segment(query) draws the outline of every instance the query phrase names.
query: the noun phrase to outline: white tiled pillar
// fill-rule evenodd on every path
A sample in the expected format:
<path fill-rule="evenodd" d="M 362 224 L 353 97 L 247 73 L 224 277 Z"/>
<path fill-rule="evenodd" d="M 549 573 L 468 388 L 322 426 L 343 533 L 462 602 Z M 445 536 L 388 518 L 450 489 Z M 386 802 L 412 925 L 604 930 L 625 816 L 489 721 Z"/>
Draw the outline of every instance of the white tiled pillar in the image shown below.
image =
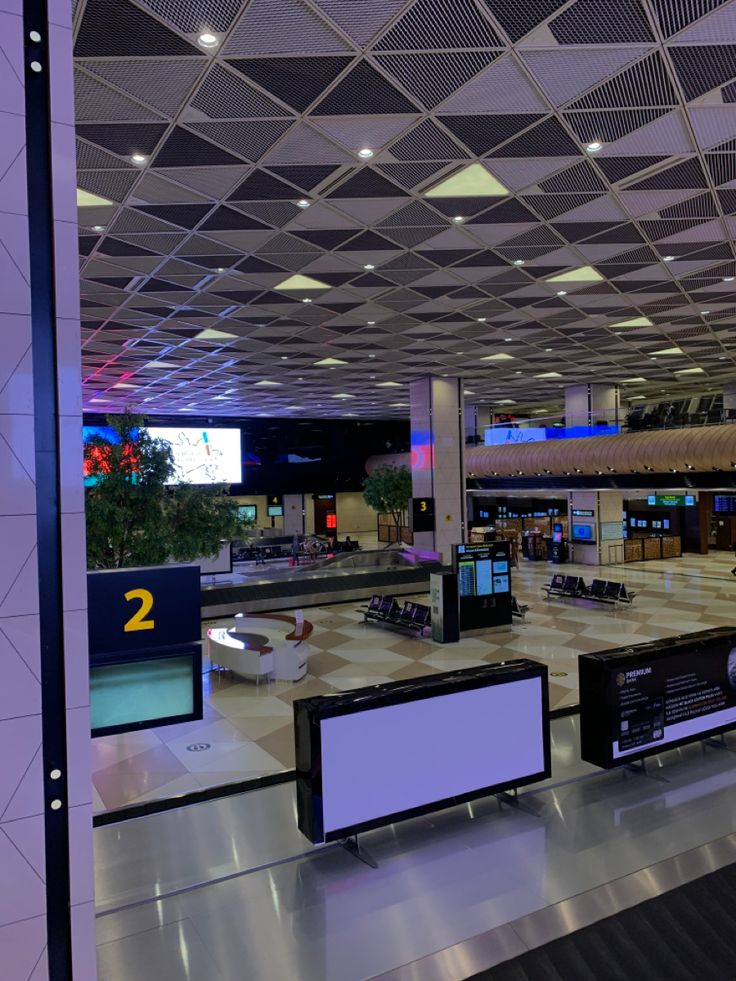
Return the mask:
<path fill-rule="evenodd" d="M 623 493 L 615 491 L 572 491 L 569 495 L 569 532 L 574 561 L 581 564 L 603 566 L 623 562 Z M 572 540 L 572 527 L 575 523 L 592 525 L 594 532 L 594 541 L 588 543 Z M 575 511 L 593 511 L 592 516 L 574 514 Z"/>
<path fill-rule="evenodd" d="M 412 484 L 414 497 L 432 497 L 435 503 L 435 532 L 416 533 L 413 540 L 416 547 L 440 552 L 445 562 L 451 561 L 451 545 L 465 541 L 466 532 L 465 481 L 465 439 L 463 385 L 462 379 L 427 376 L 412 382 L 410 388 Z"/>
<path fill-rule="evenodd" d="M 36 981 L 68 977 L 64 964 L 50 967 L 47 948 L 47 884 L 56 874 L 59 854 L 47 855 L 46 824 L 56 791 L 69 820 L 68 839 L 62 843 L 70 858 L 70 890 L 59 907 L 71 928 L 73 977 L 77 981 L 92 981 L 95 971 L 85 547 L 81 449 L 80 337 L 72 58 L 71 3 L 52 2 L 49 27 L 39 49 L 40 75 L 51 82 L 53 223 L 56 261 L 55 282 L 56 337 L 58 393 L 55 404 L 60 465 L 58 507 L 46 480 L 35 481 L 39 454 L 53 458 L 55 449 L 38 440 L 33 359 L 27 174 L 25 88 L 29 58 L 24 48 L 23 4 L 17 0 L 0 0 L 0 62 L 4 64 L 0 89 L 0 333 L 0 535 L 0 662 L 3 671 L 0 689 L 0 975 L 4 981 Z M 48 665 L 60 657 L 61 640 L 50 645 L 46 630 L 42 638 L 39 596 L 39 567 L 55 567 L 56 556 L 37 552 L 39 511 L 60 526 L 63 555 L 61 566 L 65 697 L 59 717 L 65 716 L 67 772 L 53 785 L 44 769 L 43 721 L 48 716 L 49 694 L 41 685 Z M 39 164 L 29 153 L 31 167 Z"/>
<path fill-rule="evenodd" d="M 284 517 L 283 522 L 283 534 L 291 536 L 296 533 L 300 535 L 304 534 L 304 496 L 301 494 L 283 494 Z"/>
<path fill-rule="evenodd" d="M 612 426 L 620 422 L 620 401 L 619 386 L 599 383 L 589 383 L 565 387 L 565 427 L 586 426 L 595 427 L 600 421 Z"/>

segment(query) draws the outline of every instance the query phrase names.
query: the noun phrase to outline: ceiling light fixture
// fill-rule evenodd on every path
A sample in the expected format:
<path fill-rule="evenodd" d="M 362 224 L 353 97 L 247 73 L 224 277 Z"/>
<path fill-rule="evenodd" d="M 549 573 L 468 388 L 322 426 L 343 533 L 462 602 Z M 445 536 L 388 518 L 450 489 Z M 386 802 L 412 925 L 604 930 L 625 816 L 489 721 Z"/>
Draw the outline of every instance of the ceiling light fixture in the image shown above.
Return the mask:
<path fill-rule="evenodd" d="M 375 265 L 371 263 L 367 263 L 363 265 L 364 270 L 369 271 L 371 271 L 375 269 Z"/>
<path fill-rule="evenodd" d="M 92 225 L 92 230 L 96 232 L 101 232 L 105 230 L 105 226 L 99 225 L 94 225 L 93 227 Z"/>
<path fill-rule="evenodd" d="M 312 303 L 312 302 L 311 298 L 305 297 L 303 299 L 302 297 L 302 302 L 308 304 Z"/>
<path fill-rule="evenodd" d="M 598 141 L 593 141 L 588 143 L 585 148 L 587 152 L 592 153 L 596 153 L 602 149 L 602 143 Z"/>
<path fill-rule="evenodd" d="M 131 155 L 131 159 L 133 163 L 138 164 L 143 164 L 147 161 L 148 157 L 142 153 L 136 152 Z"/>
<path fill-rule="evenodd" d="M 453 223 L 458 224 L 462 223 L 464 219 L 464 216 L 457 215 L 459 216 L 454 216 L 452 219 Z"/>
<path fill-rule="evenodd" d="M 358 152 L 358 156 L 363 159 L 368 159 L 373 158 L 374 152 L 371 148 L 363 147 Z"/>
<path fill-rule="evenodd" d="M 522 266 L 526 263 L 524 259 L 517 259 L 513 261 L 513 265 L 518 266 Z"/>
<path fill-rule="evenodd" d="M 672 261 L 674 261 L 675 257 L 674 255 L 667 255 L 663 257 L 663 261 L 667 262 Z"/>
<path fill-rule="evenodd" d="M 567 291 L 561 290 L 562 291 L 557 291 L 557 296 L 565 296 L 567 295 Z"/>
<path fill-rule="evenodd" d="M 296 202 L 298 207 L 302 209 L 305 209 L 309 207 L 311 202 L 306 199 L 301 199 Z"/>
<path fill-rule="evenodd" d="M 211 49 L 217 47 L 219 43 L 219 39 L 215 34 L 208 32 L 204 32 L 199 35 L 198 40 L 199 45 L 204 48 Z"/>
<path fill-rule="evenodd" d="M 376 322 L 374 321 L 367 321 L 367 325 L 370 326 L 371 326 L 375 325 Z"/>
<path fill-rule="evenodd" d="M 734 278 L 736 277 L 730 276 L 723 278 L 723 282 L 730 282 L 734 281 Z"/>

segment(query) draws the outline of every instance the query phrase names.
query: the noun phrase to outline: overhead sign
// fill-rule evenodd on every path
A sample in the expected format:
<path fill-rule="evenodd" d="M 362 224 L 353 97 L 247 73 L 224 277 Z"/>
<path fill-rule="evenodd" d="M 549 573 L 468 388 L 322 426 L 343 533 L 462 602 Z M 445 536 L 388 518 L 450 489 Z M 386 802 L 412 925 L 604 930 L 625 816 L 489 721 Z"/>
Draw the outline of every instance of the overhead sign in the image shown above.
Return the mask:
<path fill-rule="evenodd" d="M 668 507 L 675 507 L 694 506 L 696 502 L 695 495 L 690 495 L 667 494 L 663 495 L 649 495 L 646 502 L 651 506 Z"/>
<path fill-rule="evenodd" d="M 576 517 L 593 517 L 595 513 L 593 509 L 572 509 L 572 515 Z"/>
<path fill-rule="evenodd" d="M 201 637 L 200 606 L 200 572 L 197 566 L 168 566 L 94 572 L 88 573 L 88 607 L 89 647 L 91 655 L 167 647 L 199 641 Z"/>
<path fill-rule="evenodd" d="M 411 507 L 411 529 L 414 533 L 421 532 L 433 532 L 435 529 L 435 503 L 434 498 L 422 497 L 424 498 L 412 498 Z"/>
<path fill-rule="evenodd" d="M 484 438 L 485 445 L 509 445 L 532 442 L 543 441 L 547 440 L 547 432 L 545 428 L 532 427 L 528 428 L 493 426 L 485 429 Z"/>

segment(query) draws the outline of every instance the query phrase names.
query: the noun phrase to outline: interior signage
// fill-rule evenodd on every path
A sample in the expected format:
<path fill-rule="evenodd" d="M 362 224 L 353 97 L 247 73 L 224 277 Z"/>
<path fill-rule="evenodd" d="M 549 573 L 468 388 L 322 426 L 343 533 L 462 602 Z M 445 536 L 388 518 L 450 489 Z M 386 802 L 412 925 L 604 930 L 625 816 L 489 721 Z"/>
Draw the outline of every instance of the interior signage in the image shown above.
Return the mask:
<path fill-rule="evenodd" d="M 434 498 L 428 498 L 412 498 L 411 507 L 411 517 L 412 521 L 411 526 L 413 532 L 433 532 L 435 529 L 435 503 Z"/>
<path fill-rule="evenodd" d="M 595 513 L 593 509 L 572 509 L 572 515 L 576 517 L 593 517 Z"/>
<path fill-rule="evenodd" d="M 581 755 L 584 760 L 604 768 L 614 767 L 629 758 L 636 759 L 736 727 L 736 630 L 727 626 L 602 653 L 579 655 L 581 742 Z"/>
<path fill-rule="evenodd" d="M 690 495 L 667 494 L 663 495 L 648 495 L 647 502 L 648 506 L 671 507 L 676 507 L 693 506 L 696 504 L 695 495 Z"/>

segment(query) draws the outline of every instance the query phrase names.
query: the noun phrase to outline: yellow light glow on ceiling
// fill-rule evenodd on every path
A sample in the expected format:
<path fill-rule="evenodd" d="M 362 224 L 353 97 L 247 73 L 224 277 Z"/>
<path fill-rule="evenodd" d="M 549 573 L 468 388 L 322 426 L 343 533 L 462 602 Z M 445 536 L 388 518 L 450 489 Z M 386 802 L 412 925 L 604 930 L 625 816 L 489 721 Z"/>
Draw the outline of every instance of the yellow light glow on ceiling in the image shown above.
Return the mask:
<path fill-rule="evenodd" d="M 115 204 L 111 200 L 107 199 L 79 188 L 77 188 L 77 197 L 76 199 L 77 207 L 89 207 L 110 206 Z"/>
<path fill-rule="evenodd" d="M 483 361 L 500 361 L 513 360 L 515 357 L 508 354 L 502 353 L 498 353 L 491 355 L 482 357 L 480 360 Z"/>
<path fill-rule="evenodd" d="M 198 340 L 222 340 L 235 338 L 239 335 L 208 328 L 199 332 L 194 338 Z"/>
<path fill-rule="evenodd" d="M 602 281 L 604 277 L 592 266 L 583 266 L 548 278 L 547 283 L 572 283 L 595 282 Z"/>
<path fill-rule="evenodd" d="M 498 197 L 508 196 L 509 190 L 488 172 L 484 166 L 479 163 L 470 165 L 439 183 L 425 192 L 425 198 Z"/>
<path fill-rule="evenodd" d="M 639 317 L 615 323 L 609 326 L 613 328 L 625 328 L 648 327 L 654 326 L 652 322 L 648 317 Z"/>
<path fill-rule="evenodd" d="M 672 348 L 662 349 L 654 352 L 654 355 L 682 355 L 683 353 L 682 349 L 678 347 L 670 347 Z"/>
<path fill-rule="evenodd" d="M 675 372 L 677 374 L 687 374 L 704 373 L 704 369 L 701 367 L 691 367 L 693 368 L 680 369 L 676 369 Z"/>
<path fill-rule="evenodd" d="M 643 377 L 636 376 L 631 378 L 623 379 L 621 383 L 624 384 L 639 383 L 643 383 L 648 380 Z"/>
<path fill-rule="evenodd" d="M 357 396 L 347 393 L 339 393 L 332 395 L 332 398 L 343 400 L 353 399 Z"/>
<path fill-rule="evenodd" d="M 321 291 L 330 289 L 330 286 L 318 280 L 308 276 L 297 274 L 289 277 L 281 283 L 274 287 L 278 291 L 288 292 Z"/>
<path fill-rule="evenodd" d="M 515 400 L 511 399 L 500 399 L 495 402 L 496 405 L 511 405 L 516 404 Z"/>
<path fill-rule="evenodd" d="M 562 377 L 561 373 L 554 371 L 538 374 L 533 377 L 540 379 L 557 378 Z"/>
<path fill-rule="evenodd" d="M 401 383 L 399 383 L 392 381 L 385 381 L 387 382 L 378 383 L 376 387 L 401 387 Z"/>
<path fill-rule="evenodd" d="M 253 387 L 278 387 L 282 385 L 282 383 L 266 379 L 262 379 L 255 383 Z"/>
<path fill-rule="evenodd" d="M 316 366 L 329 366 L 344 365 L 348 363 L 343 360 L 329 357 L 313 363 Z"/>

